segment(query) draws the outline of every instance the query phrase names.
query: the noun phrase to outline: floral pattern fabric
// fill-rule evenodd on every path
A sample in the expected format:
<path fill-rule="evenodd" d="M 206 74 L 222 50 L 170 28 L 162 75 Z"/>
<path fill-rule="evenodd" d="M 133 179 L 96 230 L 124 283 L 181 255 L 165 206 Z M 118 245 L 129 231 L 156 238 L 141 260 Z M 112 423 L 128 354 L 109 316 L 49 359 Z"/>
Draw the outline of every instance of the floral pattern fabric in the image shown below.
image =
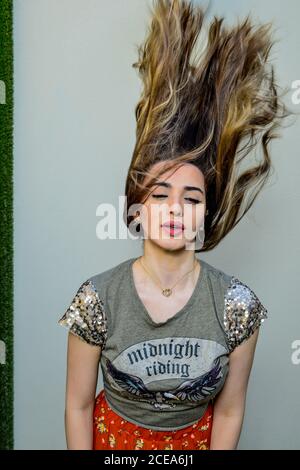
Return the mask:
<path fill-rule="evenodd" d="M 158 431 L 142 427 L 126 420 L 114 412 L 110 407 L 105 398 L 104 391 L 102 389 L 96 398 L 95 403 L 93 419 L 93 449 L 96 450 L 193 450 L 209 450 L 213 417 L 213 405 L 210 401 L 205 413 L 197 422 L 182 429 L 171 431 Z"/>

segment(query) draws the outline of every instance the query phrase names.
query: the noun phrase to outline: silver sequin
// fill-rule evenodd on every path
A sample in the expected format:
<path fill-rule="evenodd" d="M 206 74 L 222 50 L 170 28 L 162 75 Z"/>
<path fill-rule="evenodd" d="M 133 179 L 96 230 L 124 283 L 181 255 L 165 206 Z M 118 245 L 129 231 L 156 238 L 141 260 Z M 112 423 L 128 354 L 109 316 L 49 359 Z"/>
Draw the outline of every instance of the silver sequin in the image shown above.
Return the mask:
<path fill-rule="evenodd" d="M 254 292 L 245 284 L 235 277 L 233 276 L 225 294 L 224 324 L 228 339 L 231 351 L 245 340 L 249 338 L 257 327 L 268 317 L 267 310 L 262 304 Z"/>
<path fill-rule="evenodd" d="M 62 317 L 58 320 L 58 324 L 66 327 L 74 334 L 89 344 L 100 346 L 103 350 L 107 337 L 107 317 L 105 312 L 103 300 L 99 296 L 97 291 L 92 281 L 87 279 L 79 288 L 70 305 Z"/>

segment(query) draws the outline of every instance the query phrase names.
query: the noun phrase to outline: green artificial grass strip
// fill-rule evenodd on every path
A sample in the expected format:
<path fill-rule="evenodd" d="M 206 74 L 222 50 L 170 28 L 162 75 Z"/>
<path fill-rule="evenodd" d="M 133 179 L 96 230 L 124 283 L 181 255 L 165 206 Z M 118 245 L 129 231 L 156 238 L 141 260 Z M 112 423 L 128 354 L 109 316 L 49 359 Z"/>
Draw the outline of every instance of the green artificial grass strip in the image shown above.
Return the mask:
<path fill-rule="evenodd" d="M 0 449 L 13 449 L 14 444 L 13 423 L 13 403 L 14 399 L 13 382 L 13 0 L 1 0 L 0 13 L 0 147 L 1 155 L 0 178 L 0 280 L 1 303 L 0 324 Z"/>

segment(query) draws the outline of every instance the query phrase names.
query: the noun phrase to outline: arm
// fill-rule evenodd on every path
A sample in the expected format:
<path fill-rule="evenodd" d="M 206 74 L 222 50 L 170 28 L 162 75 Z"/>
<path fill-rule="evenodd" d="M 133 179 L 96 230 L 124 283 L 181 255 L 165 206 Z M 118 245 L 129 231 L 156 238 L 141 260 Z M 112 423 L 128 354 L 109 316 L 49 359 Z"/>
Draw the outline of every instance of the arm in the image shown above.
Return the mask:
<path fill-rule="evenodd" d="M 257 327 L 253 334 L 246 340 L 232 351 L 229 357 L 229 371 L 224 386 L 219 394 L 215 397 L 213 416 L 213 420 L 210 450 L 235 450 L 238 444 L 244 417 L 247 387 L 252 366 L 259 332 Z"/>
<path fill-rule="evenodd" d="M 93 414 L 98 374 L 98 370 L 101 353 L 101 347 L 86 343 L 82 339 L 70 332 L 68 336 L 67 367 L 66 393 L 65 410 L 65 426 L 67 445 L 68 450 L 92 450 L 93 444 Z"/>

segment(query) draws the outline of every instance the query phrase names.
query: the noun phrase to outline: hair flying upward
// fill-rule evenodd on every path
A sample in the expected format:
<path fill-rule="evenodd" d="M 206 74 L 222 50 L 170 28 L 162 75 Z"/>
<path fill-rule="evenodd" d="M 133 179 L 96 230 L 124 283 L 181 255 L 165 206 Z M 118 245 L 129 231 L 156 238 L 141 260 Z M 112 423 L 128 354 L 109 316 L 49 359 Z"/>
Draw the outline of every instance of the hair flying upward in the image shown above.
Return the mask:
<path fill-rule="evenodd" d="M 280 126 L 282 119 L 289 114 L 284 104 L 280 99 L 274 73 L 274 68 L 269 61 L 270 51 L 274 43 L 271 33 L 272 24 L 254 25 L 248 15 L 243 21 L 232 27 L 225 27 L 223 18 L 214 17 L 206 29 L 204 25 L 205 13 L 202 8 L 184 0 L 154 0 L 151 24 L 143 44 L 138 47 L 138 61 L 132 65 L 138 70 L 143 86 L 142 94 L 135 110 L 137 124 L 136 131 L 136 142 L 126 181 L 125 193 L 128 207 L 135 203 L 142 203 L 153 183 L 154 179 L 146 186 L 142 183 L 154 163 L 165 162 L 163 168 L 154 177 L 160 176 L 165 171 L 187 162 L 195 165 L 204 173 L 208 214 L 205 219 L 205 243 L 201 251 L 208 251 L 215 247 L 248 211 L 269 176 L 271 163 L 268 146 L 271 140 L 278 136 L 274 131 Z M 239 173 L 240 165 L 260 141 L 262 150 L 262 160 L 251 165 Z M 124 218 L 128 227 L 134 216 L 126 214 Z"/>

